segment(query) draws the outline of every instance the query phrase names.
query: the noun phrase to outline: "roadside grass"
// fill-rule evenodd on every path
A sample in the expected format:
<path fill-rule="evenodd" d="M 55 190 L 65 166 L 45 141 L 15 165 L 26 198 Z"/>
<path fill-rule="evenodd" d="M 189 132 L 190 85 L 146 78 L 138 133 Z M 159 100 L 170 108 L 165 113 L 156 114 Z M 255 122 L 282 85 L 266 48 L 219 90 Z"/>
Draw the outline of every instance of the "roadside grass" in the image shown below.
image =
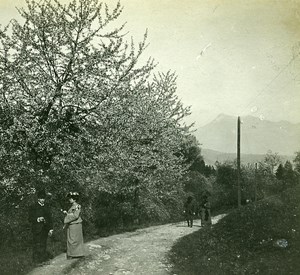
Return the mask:
<path fill-rule="evenodd" d="M 13 249 L 5 247 L 1 249 L 0 262 L 0 274 L 6 275 L 21 274 L 26 274 L 31 268 L 32 264 L 30 263 L 31 259 L 30 256 L 28 257 L 31 253 L 29 248 L 23 248 Z"/>
<path fill-rule="evenodd" d="M 30 241 L 27 240 L 22 243 L 15 243 L 1 247 L 0 254 L 0 275 L 19 275 L 26 274 L 36 267 L 32 260 L 32 246 Z M 48 238 L 47 245 L 47 250 L 50 259 L 62 253 L 66 253 L 66 239 L 65 232 L 61 230 L 56 230 L 51 238 Z M 97 238 L 97 236 L 86 233 L 84 237 L 86 242 Z M 31 232 L 28 233 L 31 234 Z"/>
<path fill-rule="evenodd" d="M 35 266 L 32 260 L 32 254 L 31 243 L 26 242 L 22 245 L 18 244 L 14 244 L 10 246 L 2 247 L 0 254 L 0 275 L 20 275 L 25 274 L 31 271 Z M 48 238 L 48 246 L 47 250 L 50 258 L 64 252 L 64 246 L 65 242 L 63 242 L 59 239 L 55 238 Z"/>
<path fill-rule="evenodd" d="M 248 205 L 230 212 L 230 213 L 211 228 L 204 228 L 182 238 L 175 244 L 169 254 L 169 257 L 173 267 L 172 274 L 184 275 L 203 274 L 207 275 L 230 274 L 266 274 L 275 275 L 300 274 L 300 186 L 288 189 L 279 195 L 270 197 L 255 204 Z M 282 247 L 276 243 L 279 240 L 283 240 L 283 245 L 287 241 L 287 247 Z"/>

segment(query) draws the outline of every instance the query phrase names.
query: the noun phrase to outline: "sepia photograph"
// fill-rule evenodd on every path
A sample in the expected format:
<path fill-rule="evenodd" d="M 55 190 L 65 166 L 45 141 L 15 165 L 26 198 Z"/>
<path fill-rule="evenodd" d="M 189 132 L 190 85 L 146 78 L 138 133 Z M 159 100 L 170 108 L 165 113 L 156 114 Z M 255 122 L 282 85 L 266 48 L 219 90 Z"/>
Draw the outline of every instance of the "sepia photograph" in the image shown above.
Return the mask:
<path fill-rule="evenodd" d="M 0 0 L 0 275 L 222 275 L 300 275 L 300 0 Z"/>

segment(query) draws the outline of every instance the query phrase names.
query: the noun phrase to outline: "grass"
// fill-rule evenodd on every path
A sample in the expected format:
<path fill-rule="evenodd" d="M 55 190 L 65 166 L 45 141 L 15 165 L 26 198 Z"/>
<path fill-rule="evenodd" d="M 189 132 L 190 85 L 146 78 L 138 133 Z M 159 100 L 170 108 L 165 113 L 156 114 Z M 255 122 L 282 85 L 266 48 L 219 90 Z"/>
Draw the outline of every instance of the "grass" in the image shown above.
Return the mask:
<path fill-rule="evenodd" d="M 32 251 L 30 243 L 25 243 L 22 245 L 18 244 L 14 244 L 10 246 L 2 247 L 0 254 L 0 275 L 19 275 L 26 274 L 32 270 L 35 266 L 32 260 Z M 49 237 L 48 242 L 47 251 L 49 252 L 49 256 L 55 256 L 64 252 L 65 241 L 64 243 L 59 239 L 50 239 Z"/>
<path fill-rule="evenodd" d="M 0 274 L 6 275 L 17 274 L 24 274 L 30 271 L 32 264 L 30 263 L 31 259 L 28 255 L 28 254 L 32 254 L 31 253 L 30 249 L 26 248 L 21 249 L 21 248 L 18 249 L 4 248 L 2 250 L 1 248 L 0 263 Z"/>
<path fill-rule="evenodd" d="M 13 243 L 9 245 L 1 247 L 0 254 L 0 275 L 19 275 L 26 274 L 36 267 L 32 260 L 32 252 L 31 241 L 25 241 L 22 243 Z M 51 238 L 48 238 L 47 245 L 47 252 L 49 253 L 49 257 L 52 258 L 62 253 L 66 253 L 66 236 L 65 232 L 61 230 L 56 230 Z M 98 237 L 89 234 L 85 234 L 85 241 L 89 241 Z M 31 232 L 28 233 L 31 235 Z"/>
<path fill-rule="evenodd" d="M 300 186 L 289 189 L 277 196 L 270 197 L 255 204 L 248 205 L 232 212 L 211 228 L 204 228 L 180 239 L 172 249 L 169 255 L 170 260 L 173 264 L 172 274 L 186 275 L 201 274 L 209 275 L 228 274 L 266 274 L 275 275 L 300 274 L 300 203 Z M 286 239 L 289 244 L 285 248 L 278 246 L 277 240 Z"/>

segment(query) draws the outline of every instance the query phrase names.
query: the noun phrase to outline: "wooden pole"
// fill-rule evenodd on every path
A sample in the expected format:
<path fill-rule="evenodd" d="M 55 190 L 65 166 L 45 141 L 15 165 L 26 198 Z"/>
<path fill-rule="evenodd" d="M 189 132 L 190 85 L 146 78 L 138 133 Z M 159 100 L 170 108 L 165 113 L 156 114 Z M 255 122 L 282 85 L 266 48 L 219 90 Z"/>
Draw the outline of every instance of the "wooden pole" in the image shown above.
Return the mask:
<path fill-rule="evenodd" d="M 240 138 L 241 134 L 240 131 L 240 127 L 241 121 L 240 123 L 240 118 L 238 115 L 237 128 L 237 180 L 238 198 L 238 207 L 241 207 L 241 191 L 240 174 Z"/>
<path fill-rule="evenodd" d="M 256 204 L 257 201 L 257 163 L 255 163 L 255 172 L 254 187 L 254 200 Z"/>

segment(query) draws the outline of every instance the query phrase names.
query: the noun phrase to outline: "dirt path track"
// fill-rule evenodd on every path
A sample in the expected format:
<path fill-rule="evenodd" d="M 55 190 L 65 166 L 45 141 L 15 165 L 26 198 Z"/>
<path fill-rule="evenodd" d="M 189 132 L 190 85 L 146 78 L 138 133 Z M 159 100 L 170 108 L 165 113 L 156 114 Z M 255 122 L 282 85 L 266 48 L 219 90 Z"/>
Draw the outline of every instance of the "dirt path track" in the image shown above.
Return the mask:
<path fill-rule="evenodd" d="M 80 260 L 66 260 L 65 254 L 62 254 L 53 259 L 48 265 L 34 269 L 29 275 L 57 275 L 61 274 L 84 275 L 96 274 L 111 275 L 169 275 L 171 267 L 166 258 L 167 253 L 178 239 L 183 236 L 191 233 L 200 229 L 200 221 L 196 220 L 193 228 L 188 228 L 184 222 L 150 227 L 138 230 L 134 232 L 129 232 L 111 236 L 86 243 L 87 251 L 87 257 Z M 224 216 L 220 215 L 213 218 L 213 224 Z"/>

